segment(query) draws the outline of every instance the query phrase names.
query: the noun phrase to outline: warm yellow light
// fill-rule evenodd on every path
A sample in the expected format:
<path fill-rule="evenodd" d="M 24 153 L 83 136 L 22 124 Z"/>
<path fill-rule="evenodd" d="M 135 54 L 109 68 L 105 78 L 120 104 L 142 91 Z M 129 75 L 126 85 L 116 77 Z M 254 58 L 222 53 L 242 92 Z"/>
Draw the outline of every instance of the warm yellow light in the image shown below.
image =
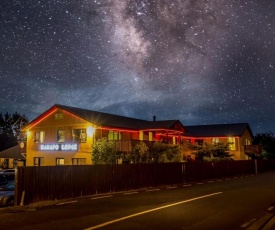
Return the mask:
<path fill-rule="evenodd" d="M 87 130 L 87 134 L 90 136 L 92 136 L 94 133 L 96 129 L 94 127 L 88 126 Z"/>
<path fill-rule="evenodd" d="M 31 134 L 31 133 L 28 129 L 27 134 L 28 138 Z"/>

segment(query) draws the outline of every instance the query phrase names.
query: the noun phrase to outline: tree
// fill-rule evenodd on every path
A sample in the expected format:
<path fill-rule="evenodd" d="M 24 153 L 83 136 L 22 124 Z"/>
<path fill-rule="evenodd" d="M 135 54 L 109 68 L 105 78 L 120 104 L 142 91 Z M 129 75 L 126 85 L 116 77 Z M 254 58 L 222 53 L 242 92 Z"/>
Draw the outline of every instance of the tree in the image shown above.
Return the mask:
<path fill-rule="evenodd" d="M 134 163 L 148 163 L 150 162 L 149 147 L 143 142 L 142 142 L 138 143 L 138 144 L 134 146 L 133 153 L 133 159 Z"/>
<path fill-rule="evenodd" d="M 215 143 L 211 144 L 211 143 L 204 142 L 203 145 L 190 145 L 189 148 L 195 151 L 191 154 L 194 154 L 196 160 L 205 161 L 227 160 L 230 160 L 232 155 L 232 154 L 229 153 L 230 147 L 230 143 L 221 143 L 223 142 Z"/>
<path fill-rule="evenodd" d="M 93 146 L 92 153 L 92 162 L 95 164 L 115 164 L 117 160 L 119 157 L 119 153 L 117 150 L 113 141 L 109 141 L 105 138 L 103 138 L 96 141 L 95 142 Z"/>
<path fill-rule="evenodd" d="M 182 157 L 181 150 L 179 145 L 175 145 L 167 144 L 160 142 L 155 142 L 153 145 L 151 152 L 151 160 L 152 158 L 154 162 L 162 163 L 163 162 L 180 162 L 182 161 Z"/>
<path fill-rule="evenodd" d="M 26 125 L 29 121 L 27 120 L 29 119 L 24 116 L 16 112 L 11 114 L 10 113 L 6 113 L 4 114 L 0 113 L 0 151 L 1 151 L 14 146 L 17 144 L 17 140 L 19 139 L 20 135 L 21 128 Z"/>
<path fill-rule="evenodd" d="M 275 158 L 275 138 L 273 133 L 259 133 L 254 136 L 253 141 L 252 143 L 255 145 L 261 145 L 262 147 L 262 154 L 265 159 L 271 159 Z"/>

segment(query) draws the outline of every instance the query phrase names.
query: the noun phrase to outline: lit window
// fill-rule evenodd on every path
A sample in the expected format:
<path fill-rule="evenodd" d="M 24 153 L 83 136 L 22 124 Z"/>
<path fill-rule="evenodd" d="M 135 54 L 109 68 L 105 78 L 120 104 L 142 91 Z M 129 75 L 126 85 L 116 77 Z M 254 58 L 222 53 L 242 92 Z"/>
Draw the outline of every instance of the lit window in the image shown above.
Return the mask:
<path fill-rule="evenodd" d="M 143 141 L 143 131 L 140 131 L 139 134 L 139 140 L 142 141 Z"/>
<path fill-rule="evenodd" d="M 72 130 L 73 142 L 86 142 L 87 140 L 87 134 L 86 129 L 74 129 Z"/>
<path fill-rule="evenodd" d="M 234 137 L 228 137 L 229 149 L 232 150 L 236 150 L 236 142 Z"/>
<path fill-rule="evenodd" d="M 72 158 L 72 165 L 85 165 L 86 163 L 86 159 L 84 158 Z"/>
<path fill-rule="evenodd" d="M 117 131 L 109 130 L 108 136 L 108 140 L 121 140 L 121 133 Z"/>
<path fill-rule="evenodd" d="M 58 130 L 57 133 L 57 142 L 62 143 L 60 142 L 65 142 L 65 130 Z"/>
<path fill-rule="evenodd" d="M 43 166 L 44 164 L 44 158 L 42 157 L 34 157 L 34 166 Z"/>
<path fill-rule="evenodd" d="M 44 143 L 45 139 L 45 131 L 38 131 L 40 132 L 35 132 L 34 135 L 34 142 L 37 143 Z"/>
<path fill-rule="evenodd" d="M 216 138 L 216 137 L 212 139 L 212 143 L 215 144 L 219 143 L 220 142 L 219 138 Z"/>
<path fill-rule="evenodd" d="M 149 141 L 152 141 L 153 139 L 153 133 L 151 132 L 149 132 Z"/>
<path fill-rule="evenodd" d="M 64 165 L 64 158 L 56 158 L 56 165 Z"/>

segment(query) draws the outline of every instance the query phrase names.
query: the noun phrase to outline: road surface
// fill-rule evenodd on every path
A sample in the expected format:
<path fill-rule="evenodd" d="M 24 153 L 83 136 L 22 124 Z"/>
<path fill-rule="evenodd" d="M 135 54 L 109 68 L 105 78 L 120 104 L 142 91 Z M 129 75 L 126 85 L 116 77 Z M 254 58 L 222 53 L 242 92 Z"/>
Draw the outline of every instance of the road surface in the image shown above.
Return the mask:
<path fill-rule="evenodd" d="M 273 225 L 275 221 L 274 213 L 275 199 L 275 173 L 260 174 L 242 177 L 228 178 L 197 183 L 135 191 L 129 191 L 124 193 L 103 195 L 96 197 L 88 197 L 74 200 L 64 201 L 54 205 L 38 209 L 13 209 L 5 208 L 0 211 L 0 229 L 18 229 L 22 230 L 27 229 L 43 230 L 66 229 L 129 229 L 133 230 L 138 229 L 155 229 L 159 230 L 166 229 L 211 230 L 220 229 L 224 230 L 245 229 L 251 230 L 259 229 L 265 224 L 265 230 L 271 229 L 275 229 Z"/>

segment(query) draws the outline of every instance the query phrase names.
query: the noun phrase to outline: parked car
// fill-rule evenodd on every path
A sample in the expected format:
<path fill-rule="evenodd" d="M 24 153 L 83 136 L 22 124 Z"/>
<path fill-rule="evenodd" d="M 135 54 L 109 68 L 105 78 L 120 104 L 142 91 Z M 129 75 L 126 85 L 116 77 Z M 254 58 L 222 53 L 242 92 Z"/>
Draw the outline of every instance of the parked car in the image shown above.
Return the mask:
<path fill-rule="evenodd" d="M 5 169 L 1 171 L 1 173 L 10 172 L 15 172 L 15 169 Z"/>
<path fill-rule="evenodd" d="M 1 187 L 0 188 L 0 206 L 10 206 L 14 204 L 14 196 L 15 190 L 14 192 L 15 186 L 15 182 L 13 181 Z"/>
<path fill-rule="evenodd" d="M 5 185 L 14 180 L 15 180 L 15 173 L 13 172 L 3 172 L 1 173 L 0 174 L 0 186 L 1 186 Z"/>

